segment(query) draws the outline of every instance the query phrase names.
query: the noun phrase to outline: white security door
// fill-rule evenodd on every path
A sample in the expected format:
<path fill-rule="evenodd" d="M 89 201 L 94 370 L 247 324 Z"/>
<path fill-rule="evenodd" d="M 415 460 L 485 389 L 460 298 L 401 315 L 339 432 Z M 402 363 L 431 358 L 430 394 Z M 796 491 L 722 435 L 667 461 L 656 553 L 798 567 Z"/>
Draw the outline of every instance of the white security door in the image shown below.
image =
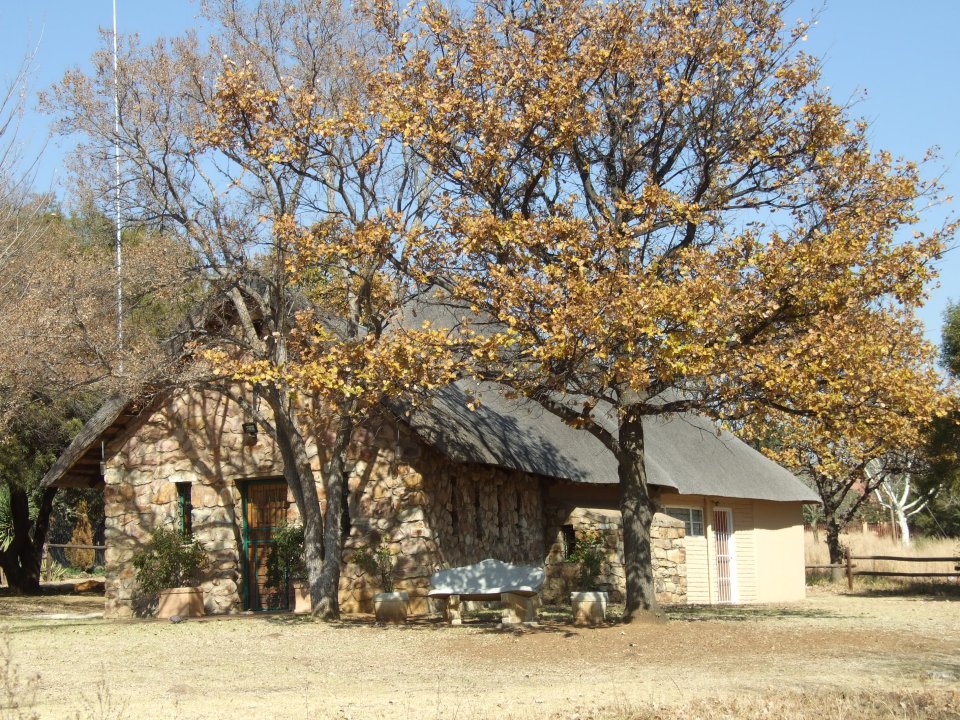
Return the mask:
<path fill-rule="evenodd" d="M 735 552 L 732 511 L 728 509 L 715 509 L 713 525 L 716 554 L 716 601 L 720 603 L 733 603 L 737 602 L 735 578 Z"/>

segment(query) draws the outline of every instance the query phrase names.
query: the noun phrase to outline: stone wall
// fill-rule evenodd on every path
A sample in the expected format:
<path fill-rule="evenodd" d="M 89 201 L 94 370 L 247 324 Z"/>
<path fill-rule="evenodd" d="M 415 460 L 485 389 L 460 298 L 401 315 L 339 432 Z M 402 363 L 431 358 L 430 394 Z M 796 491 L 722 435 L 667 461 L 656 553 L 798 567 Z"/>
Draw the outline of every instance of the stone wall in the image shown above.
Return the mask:
<path fill-rule="evenodd" d="M 612 602 L 623 602 L 625 590 L 625 578 L 623 564 L 623 535 L 620 511 L 551 505 L 548 509 L 548 526 L 553 536 L 545 562 L 546 578 L 543 594 L 544 603 L 568 604 L 570 592 L 582 589 L 577 587 L 578 565 L 565 560 L 568 550 L 564 535 L 563 526 L 571 527 L 578 540 L 591 533 L 597 533 L 602 537 L 607 561 L 599 581 L 600 589 L 608 592 Z M 683 522 L 656 512 L 651 529 L 651 542 L 653 553 L 655 592 L 659 604 L 686 604 L 686 558 L 684 544 L 685 532 Z"/>
<path fill-rule="evenodd" d="M 378 579 L 369 577 L 351 559 L 357 548 L 385 543 L 396 557 L 395 589 L 411 592 L 411 611 L 425 611 L 429 577 L 436 569 L 473 563 L 488 557 L 513 562 L 540 564 L 545 554 L 542 479 L 520 473 L 453 462 L 421 443 L 405 428 L 381 421 L 376 432 L 359 430 L 350 449 L 350 477 L 348 503 L 353 527 L 346 544 L 340 590 L 343 611 L 371 611 L 373 594 L 380 590 Z M 207 613 L 238 612 L 242 607 L 242 481 L 278 477 L 283 472 L 279 453 L 264 433 L 252 438 L 242 432 L 243 413 L 218 395 L 194 393 L 178 397 L 147 413 L 108 448 L 105 487 L 107 563 L 106 615 L 116 617 L 148 613 L 148 598 L 138 598 L 131 558 L 157 526 L 178 527 L 177 483 L 191 483 L 193 534 L 207 552 L 210 563 L 201 584 Z M 328 438 L 322 427 L 307 446 L 317 478 Z M 298 519 L 293 499 L 288 495 L 288 521 Z"/>
<path fill-rule="evenodd" d="M 407 429 L 394 427 L 376 437 L 361 437 L 350 483 L 351 534 L 345 550 L 346 563 L 341 577 L 340 596 L 343 611 L 372 611 L 373 595 L 381 590 L 378 579 L 369 577 L 350 560 L 356 548 L 386 543 L 395 557 L 395 589 L 411 593 L 411 613 L 425 612 L 430 577 L 437 569 L 472 564 L 490 556 L 507 562 L 540 563 L 544 555 L 543 507 L 540 480 L 525 474 L 492 468 L 455 463 L 413 438 Z"/>
<path fill-rule="evenodd" d="M 191 483 L 193 533 L 207 552 L 209 563 L 201 582 L 207 613 L 231 612 L 239 609 L 241 575 L 240 554 L 242 546 L 242 506 L 239 490 L 233 481 L 236 477 L 259 478 L 274 476 L 279 461 L 274 448 L 242 433 L 243 414 L 232 412 L 229 404 L 220 396 L 195 393 L 174 399 L 149 413 L 107 448 L 105 478 L 106 616 L 124 617 L 149 611 L 149 599 L 137 597 L 132 555 L 147 541 L 156 527 L 175 528 L 179 525 L 177 483 Z"/>
<path fill-rule="evenodd" d="M 546 560 L 545 602 L 566 602 L 576 580 L 577 568 L 564 560 L 561 526 L 573 525 L 579 533 L 596 530 L 604 537 L 609 563 L 602 581 L 615 600 L 623 599 L 624 585 L 620 515 L 615 510 L 573 508 L 570 502 L 546 499 L 553 481 L 518 472 L 454 462 L 424 444 L 405 427 L 383 420 L 372 430 L 357 431 L 349 455 L 350 478 L 348 500 L 352 527 L 345 548 L 340 588 L 340 602 L 344 612 L 371 611 L 373 595 L 381 590 L 379 579 L 368 575 L 351 559 L 358 548 L 385 544 L 395 557 L 395 588 L 410 592 L 412 612 L 426 612 L 429 577 L 438 569 L 475 563 L 489 557 L 508 562 L 539 565 Z M 207 613 L 234 613 L 242 609 L 242 482 L 282 476 L 280 455 L 265 433 L 253 438 L 243 432 L 244 413 L 217 394 L 190 393 L 171 400 L 147 413 L 108 447 L 105 477 L 106 545 L 106 614 L 115 618 L 150 612 L 149 598 L 138 598 L 131 558 L 156 527 L 178 527 L 177 483 L 190 483 L 193 533 L 207 552 L 210 562 L 201 583 Z M 687 597 L 683 523 L 657 513 L 653 529 L 656 588 L 660 603 L 683 603 Z M 318 480 L 330 434 L 322 426 L 308 442 L 308 452 Z M 288 494 L 287 521 L 295 522 L 298 514 L 292 497 Z M 580 485 L 577 492 L 595 494 L 601 491 Z"/>

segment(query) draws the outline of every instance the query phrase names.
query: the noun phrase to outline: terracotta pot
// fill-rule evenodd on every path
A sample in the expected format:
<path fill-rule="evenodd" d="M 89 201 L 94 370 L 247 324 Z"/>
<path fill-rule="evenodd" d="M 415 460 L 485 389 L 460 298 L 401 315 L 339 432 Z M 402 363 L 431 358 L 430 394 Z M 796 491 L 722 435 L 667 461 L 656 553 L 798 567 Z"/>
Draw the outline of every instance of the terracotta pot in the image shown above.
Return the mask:
<path fill-rule="evenodd" d="M 384 623 L 402 624 L 406 622 L 409 600 L 409 596 L 407 592 L 392 592 L 388 593 L 379 593 L 374 596 L 374 601 L 375 613 L 377 622 Z"/>
<path fill-rule="evenodd" d="M 173 616 L 188 617 L 199 617 L 205 615 L 202 589 L 194 587 L 179 587 L 160 591 L 158 604 L 157 617 L 161 619 L 168 619 Z"/>
<path fill-rule="evenodd" d="M 294 614 L 309 614 L 312 610 L 312 603 L 309 582 L 301 580 L 296 580 L 291 582 L 290 587 L 290 607 Z"/>
<path fill-rule="evenodd" d="M 607 592 L 572 592 L 571 599 L 574 625 L 589 626 L 596 626 L 604 623 L 608 596 Z"/>

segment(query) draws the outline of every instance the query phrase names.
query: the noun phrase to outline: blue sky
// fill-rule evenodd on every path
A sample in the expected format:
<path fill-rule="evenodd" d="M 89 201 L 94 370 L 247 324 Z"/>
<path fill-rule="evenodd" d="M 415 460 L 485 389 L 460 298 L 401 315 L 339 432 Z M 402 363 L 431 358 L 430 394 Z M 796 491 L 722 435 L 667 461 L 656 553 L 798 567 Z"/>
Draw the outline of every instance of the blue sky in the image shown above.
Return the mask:
<path fill-rule="evenodd" d="M 931 146 L 939 146 L 942 159 L 930 167 L 930 175 L 942 173 L 948 192 L 957 196 L 949 211 L 960 211 L 960 51 L 954 37 L 960 24 L 960 3 L 955 0 L 919 0 L 908 5 L 900 0 L 833 0 L 824 6 L 797 1 L 786 15 L 788 22 L 820 10 L 816 26 L 810 32 L 804 49 L 824 59 L 824 81 L 837 101 L 856 100 L 854 114 L 870 120 L 872 145 L 918 161 Z M 99 27 L 109 27 L 113 18 L 111 0 L 0 0 L 0 80 L 7 80 L 24 54 L 35 49 L 34 89 L 49 87 L 69 66 L 86 66 L 91 53 L 100 46 Z M 181 32 L 196 25 L 197 4 L 187 0 L 143 1 L 117 0 L 120 32 L 138 32 L 144 40 Z M 940 266 L 940 283 L 921 315 L 930 340 L 939 342 L 942 314 L 948 299 L 960 300 L 960 248 L 948 251 Z M 56 189 L 61 181 L 63 147 L 52 141 L 47 147 L 38 171 L 39 187 Z M 24 133 L 34 146 L 39 146 L 47 135 L 49 119 L 31 114 Z M 937 225 L 946 212 L 940 208 L 930 211 L 927 225 Z"/>

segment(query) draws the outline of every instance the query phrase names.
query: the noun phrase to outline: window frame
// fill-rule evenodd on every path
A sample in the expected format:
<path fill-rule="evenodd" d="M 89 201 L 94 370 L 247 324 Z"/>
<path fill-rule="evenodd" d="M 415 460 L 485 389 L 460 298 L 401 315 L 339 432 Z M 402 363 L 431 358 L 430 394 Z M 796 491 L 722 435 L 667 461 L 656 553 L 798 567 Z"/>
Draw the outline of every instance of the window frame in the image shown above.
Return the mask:
<path fill-rule="evenodd" d="M 686 537 L 706 537 L 706 530 L 704 513 L 703 508 L 687 506 L 665 506 L 662 511 L 667 515 L 684 523 L 685 533 Z M 699 514 L 699 521 L 695 520 L 694 513 Z M 686 517 L 678 517 L 678 514 L 686 513 Z M 699 524 L 699 532 L 695 532 L 694 529 Z"/>
<path fill-rule="evenodd" d="M 175 482 L 178 501 L 177 505 L 178 511 L 178 525 L 182 537 L 186 540 L 192 539 L 193 535 L 192 520 L 192 487 L 193 483 L 189 482 Z"/>

